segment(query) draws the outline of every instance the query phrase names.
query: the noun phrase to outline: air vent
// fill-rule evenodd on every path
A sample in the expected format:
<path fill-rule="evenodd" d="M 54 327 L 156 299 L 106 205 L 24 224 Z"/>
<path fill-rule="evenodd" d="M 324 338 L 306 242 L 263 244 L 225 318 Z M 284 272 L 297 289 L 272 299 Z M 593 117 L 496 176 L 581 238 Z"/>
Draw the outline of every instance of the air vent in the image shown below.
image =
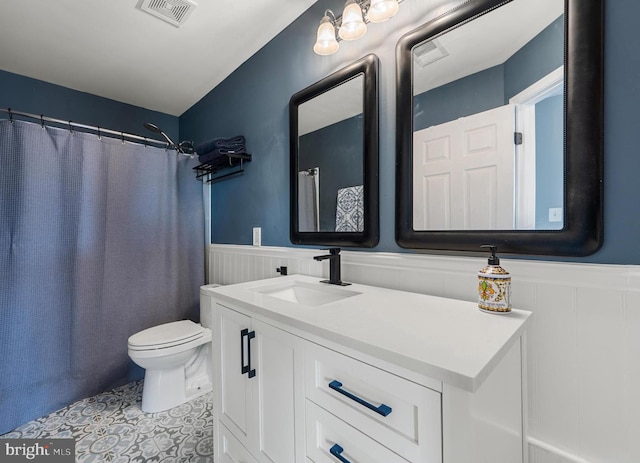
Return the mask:
<path fill-rule="evenodd" d="M 414 61 L 421 67 L 425 67 L 449 55 L 448 51 L 436 40 L 434 39 L 419 46 L 414 49 Z"/>
<path fill-rule="evenodd" d="M 137 8 L 148 13 L 173 25 L 179 27 L 183 25 L 197 5 L 198 4 L 190 0 L 140 0 L 136 7 Z"/>

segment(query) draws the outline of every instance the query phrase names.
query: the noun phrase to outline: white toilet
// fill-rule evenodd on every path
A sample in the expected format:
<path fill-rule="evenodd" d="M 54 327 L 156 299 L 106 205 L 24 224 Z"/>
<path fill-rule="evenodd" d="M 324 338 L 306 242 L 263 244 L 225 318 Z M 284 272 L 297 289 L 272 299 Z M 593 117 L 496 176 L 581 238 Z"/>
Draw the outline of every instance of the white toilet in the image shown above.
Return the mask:
<path fill-rule="evenodd" d="M 212 390 L 211 363 L 211 344 L 212 336 L 210 330 L 189 320 L 182 320 L 152 327 L 139 332 L 128 338 L 128 355 L 135 363 L 146 369 L 141 407 L 144 412 L 153 413 L 170 409 Z"/>

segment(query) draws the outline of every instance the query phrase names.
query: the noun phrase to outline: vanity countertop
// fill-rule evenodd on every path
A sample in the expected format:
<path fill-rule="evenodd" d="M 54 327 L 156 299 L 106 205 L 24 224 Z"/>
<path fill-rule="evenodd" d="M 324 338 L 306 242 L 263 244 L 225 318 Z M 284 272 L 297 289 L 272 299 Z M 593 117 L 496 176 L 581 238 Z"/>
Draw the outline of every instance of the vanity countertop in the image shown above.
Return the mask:
<path fill-rule="evenodd" d="M 202 287 L 202 292 L 213 295 L 222 303 L 226 302 L 244 310 L 253 316 L 266 321 L 273 320 L 279 323 L 329 340 L 434 379 L 471 392 L 475 392 L 506 352 L 524 331 L 529 319 L 530 312 L 515 309 L 505 315 L 486 313 L 478 310 L 477 303 L 356 284 L 344 287 L 333 287 L 320 282 L 319 278 L 296 275 L 268 279 L 212 288 Z M 317 306 L 309 306 L 276 298 L 264 292 L 270 287 L 297 283 L 331 292 L 351 291 L 360 294 Z"/>

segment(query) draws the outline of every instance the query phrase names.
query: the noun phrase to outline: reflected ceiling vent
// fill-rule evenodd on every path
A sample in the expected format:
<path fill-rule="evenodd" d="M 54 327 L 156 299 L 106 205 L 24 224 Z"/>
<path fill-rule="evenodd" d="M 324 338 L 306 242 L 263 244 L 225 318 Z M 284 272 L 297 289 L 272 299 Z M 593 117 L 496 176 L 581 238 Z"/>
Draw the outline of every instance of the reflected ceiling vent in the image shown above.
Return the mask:
<path fill-rule="evenodd" d="M 177 27 L 179 27 L 183 25 L 197 5 L 194 1 L 188 0 L 140 0 L 135 8 L 137 8 L 167 22 Z"/>
<path fill-rule="evenodd" d="M 425 67 L 449 55 L 448 51 L 436 40 L 434 39 L 418 46 L 413 50 L 415 62 L 421 67 Z"/>

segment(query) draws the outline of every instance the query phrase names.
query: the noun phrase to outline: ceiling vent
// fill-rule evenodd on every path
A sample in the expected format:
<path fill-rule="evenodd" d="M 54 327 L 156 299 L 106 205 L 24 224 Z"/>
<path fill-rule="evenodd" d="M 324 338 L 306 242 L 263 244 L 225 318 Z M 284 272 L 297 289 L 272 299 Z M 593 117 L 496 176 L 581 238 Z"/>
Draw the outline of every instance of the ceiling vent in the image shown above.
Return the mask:
<path fill-rule="evenodd" d="M 167 22 L 177 27 L 179 27 L 183 25 L 197 5 L 194 1 L 188 0 L 140 0 L 135 8 L 137 8 Z"/>
<path fill-rule="evenodd" d="M 436 40 L 434 39 L 416 47 L 413 51 L 414 53 L 414 61 L 421 67 L 425 67 L 449 55 L 448 51 Z"/>

